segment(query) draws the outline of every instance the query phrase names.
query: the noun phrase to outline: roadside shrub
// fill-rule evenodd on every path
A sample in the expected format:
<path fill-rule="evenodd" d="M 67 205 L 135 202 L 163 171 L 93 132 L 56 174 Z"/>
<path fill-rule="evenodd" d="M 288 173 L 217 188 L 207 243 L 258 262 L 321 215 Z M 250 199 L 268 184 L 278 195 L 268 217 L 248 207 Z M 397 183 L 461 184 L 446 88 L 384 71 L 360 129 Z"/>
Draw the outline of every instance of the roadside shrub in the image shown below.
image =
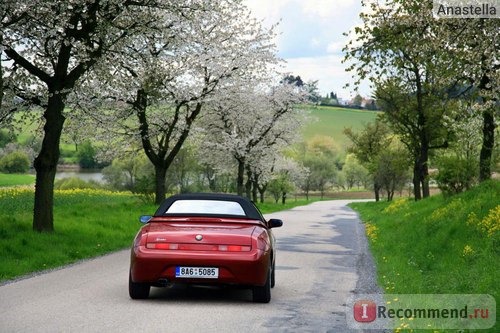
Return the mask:
<path fill-rule="evenodd" d="M 438 173 L 435 178 L 441 191 L 447 196 L 460 193 L 472 187 L 476 181 L 477 167 L 475 161 L 468 160 L 454 156 L 443 156 L 437 161 Z"/>
<path fill-rule="evenodd" d="M 25 173 L 29 171 L 30 166 L 30 162 L 29 157 L 27 153 L 23 151 L 18 150 L 9 153 L 0 158 L 0 171 L 7 173 Z"/>

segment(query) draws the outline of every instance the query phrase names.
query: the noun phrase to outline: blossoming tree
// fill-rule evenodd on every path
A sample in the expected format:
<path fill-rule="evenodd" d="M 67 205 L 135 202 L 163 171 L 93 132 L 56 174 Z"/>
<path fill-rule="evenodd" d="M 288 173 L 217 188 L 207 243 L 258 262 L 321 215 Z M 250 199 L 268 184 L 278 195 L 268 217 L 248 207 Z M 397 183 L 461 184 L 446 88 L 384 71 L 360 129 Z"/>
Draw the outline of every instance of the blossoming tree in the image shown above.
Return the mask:
<path fill-rule="evenodd" d="M 100 70 L 98 76 L 90 78 L 83 86 L 88 103 L 102 112 L 91 111 L 95 118 L 112 138 L 121 142 L 137 140 L 155 168 L 155 202 L 160 203 L 165 197 L 165 183 L 166 173 L 186 140 L 196 121 L 206 108 L 206 104 L 219 92 L 219 87 L 229 85 L 235 78 L 265 70 L 268 65 L 276 62 L 272 30 L 263 29 L 259 22 L 251 18 L 250 11 L 238 1 L 230 0 L 200 1 L 197 8 L 186 7 L 158 22 L 156 28 L 133 39 L 131 43 L 119 53 L 112 55 Z"/>
<path fill-rule="evenodd" d="M 0 5 L 0 18 L 2 70 L 2 114 L 10 115 L 19 110 L 26 111 L 32 105 L 43 110 L 44 125 L 42 147 L 35 160 L 36 179 L 33 228 L 39 232 L 53 230 L 53 186 L 59 155 L 59 145 L 61 134 L 66 117 L 67 102 L 81 78 L 94 68 L 106 54 L 127 44 L 131 37 L 153 27 L 158 18 L 156 10 L 166 10 L 164 2 L 152 0 L 107 0 L 69 1 L 43 0 L 18 1 L 4 0 Z M 12 118 L 7 116 L 2 118 L 7 120 Z"/>
<path fill-rule="evenodd" d="M 249 198 L 252 192 L 252 186 L 256 189 L 258 185 L 259 179 L 264 183 L 269 174 L 266 170 L 272 170 L 276 157 L 282 148 L 297 139 L 297 131 L 303 123 L 304 115 L 295 105 L 305 100 L 305 93 L 297 86 L 284 83 L 270 86 L 258 81 L 246 81 L 227 88 L 224 95 L 211 103 L 211 111 L 204 123 L 206 132 L 204 146 L 207 151 L 215 151 L 219 153 L 211 157 L 213 165 L 225 164 L 227 160 L 236 162 L 237 168 L 237 193 L 242 196 L 245 192 Z"/>

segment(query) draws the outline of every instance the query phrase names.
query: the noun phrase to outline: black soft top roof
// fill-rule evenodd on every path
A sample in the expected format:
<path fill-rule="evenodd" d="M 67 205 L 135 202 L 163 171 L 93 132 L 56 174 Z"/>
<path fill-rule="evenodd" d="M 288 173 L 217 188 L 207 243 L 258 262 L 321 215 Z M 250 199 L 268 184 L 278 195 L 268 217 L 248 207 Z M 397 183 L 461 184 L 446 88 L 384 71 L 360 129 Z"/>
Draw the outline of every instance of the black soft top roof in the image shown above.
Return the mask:
<path fill-rule="evenodd" d="M 185 194 L 180 194 L 174 195 L 165 199 L 159 207 L 153 216 L 164 216 L 168 214 L 164 214 L 168 209 L 175 201 L 180 200 L 203 200 L 226 201 L 231 201 L 239 203 L 243 209 L 247 218 L 265 221 L 262 215 L 255 205 L 248 199 L 244 197 L 232 194 L 206 193 L 189 193 Z"/>

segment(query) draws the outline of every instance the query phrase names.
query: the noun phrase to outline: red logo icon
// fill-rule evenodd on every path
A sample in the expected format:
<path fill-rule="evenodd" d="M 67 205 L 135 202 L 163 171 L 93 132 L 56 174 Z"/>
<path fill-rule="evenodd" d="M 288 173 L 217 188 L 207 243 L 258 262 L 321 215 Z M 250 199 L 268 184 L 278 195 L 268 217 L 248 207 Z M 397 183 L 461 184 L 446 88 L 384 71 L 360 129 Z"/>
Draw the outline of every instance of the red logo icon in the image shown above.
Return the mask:
<path fill-rule="evenodd" d="M 353 307 L 353 311 L 354 319 L 358 322 L 373 322 L 376 318 L 376 303 L 370 300 L 359 300 L 354 303 Z"/>

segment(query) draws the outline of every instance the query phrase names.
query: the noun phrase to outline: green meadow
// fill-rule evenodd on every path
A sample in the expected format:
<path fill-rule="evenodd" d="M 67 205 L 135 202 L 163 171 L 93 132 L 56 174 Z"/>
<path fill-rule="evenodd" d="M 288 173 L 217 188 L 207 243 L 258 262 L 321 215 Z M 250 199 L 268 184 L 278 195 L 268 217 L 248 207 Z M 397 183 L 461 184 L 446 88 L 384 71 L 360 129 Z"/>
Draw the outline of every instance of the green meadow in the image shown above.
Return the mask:
<path fill-rule="evenodd" d="M 309 139 L 317 135 L 331 136 L 341 149 L 343 149 L 349 144 L 349 140 L 345 136 L 342 131 L 346 128 L 351 127 L 355 130 L 359 130 L 366 124 L 374 121 L 378 113 L 379 112 L 324 106 L 306 106 L 303 108 L 309 112 L 309 120 L 303 130 L 303 133 L 305 140 Z"/>

